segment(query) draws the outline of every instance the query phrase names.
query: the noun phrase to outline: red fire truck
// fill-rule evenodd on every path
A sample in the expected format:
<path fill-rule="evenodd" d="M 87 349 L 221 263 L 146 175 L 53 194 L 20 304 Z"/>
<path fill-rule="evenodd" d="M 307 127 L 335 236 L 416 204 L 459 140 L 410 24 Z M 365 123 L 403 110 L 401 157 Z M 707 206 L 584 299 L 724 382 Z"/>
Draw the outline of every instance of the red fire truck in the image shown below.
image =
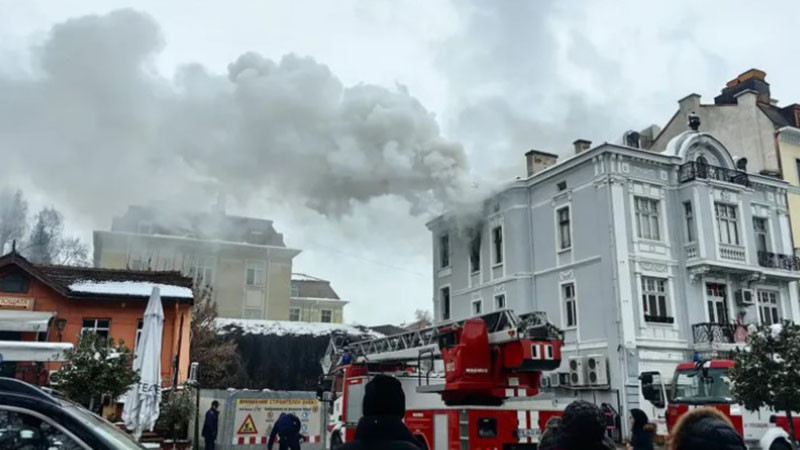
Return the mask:
<path fill-rule="evenodd" d="M 786 415 L 763 407 L 757 411 L 748 411 L 743 405 L 736 403 L 731 392 L 731 380 L 728 372 L 734 365 L 734 361 L 729 359 L 716 359 L 681 363 L 676 368 L 669 391 L 665 387 L 659 372 L 645 372 L 640 375 L 642 395 L 657 408 L 666 408 L 666 421 L 669 432 L 682 415 L 695 408 L 710 406 L 719 410 L 729 418 L 738 432 L 743 436 L 749 448 L 756 448 L 772 450 L 790 450 L 788 421 Z M 800 417 L 794 416 L 795 429 L 800 430 Z"/>
<path fill-rule="evenodd" d="M 524 407 L 513 406 L 514 402 L 505 402 L 508 398 L 533 396 L 537 393 L 542 370 L 555 370 L 560 365 L 562 338 L 561 332 L 547 321 L 543 313 L 533 313 L 518 317 L 508 309 L 460 321 L 456 321 L 387 337 L 349 342 L 342 336 L 333 336 L 322 363 L 325 374 L 320 384 L 320 396 L 333 403 L 327 432 L 330 449 L 354 439 L 356 425 L 360 417 L 365 385 L 374 374 L 394 375 L 404 387 L 407 408 L 405 422 L 413 434 L 430 450 L 470 449 L 477 450 L 496 450 L 535 449 L 541 431 L 551 416 L 561 414 L 560 410 L 537 407 L 535 401 L 524 401 Z"/>

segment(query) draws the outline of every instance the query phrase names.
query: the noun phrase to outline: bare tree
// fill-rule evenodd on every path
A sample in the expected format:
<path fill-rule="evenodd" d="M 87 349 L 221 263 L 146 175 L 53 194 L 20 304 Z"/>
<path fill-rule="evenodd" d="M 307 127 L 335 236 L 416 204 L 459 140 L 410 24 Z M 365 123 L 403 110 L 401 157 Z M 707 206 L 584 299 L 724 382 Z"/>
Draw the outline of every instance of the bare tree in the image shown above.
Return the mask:
<path fill-rule="evenodd" d="M 199 381 L 202 388 L 225 388 L 235 386 L 243 386 L 246 382 L 247 376 L 244 371 L 243 361 L 239 353 L 237 343 L 231 337 L 220 334 L 215 323 L 217 316 L 217 309 L 213 299 L 213 292 L 210 287 L 199 284 L 195 287 L 196 298 L 192 313 L 191 360 L 200 363 Z"/>
<path fill-rule="evenodd" d="M 27 227 L 27 219 L 28 205 L 20 190 L 13 191 L 7 189 L 0 192 L 0 254 L 4 254 L 10 250 L 12 241 L 21 241 L 24 237 Z"/>
<path fill-rule="evenodd" d="M 77 237 L 65 237 L 63 227 L 63 217 L 59 211 L 54 208 L 44 208 L 37 213 L 27 242 L 23 252 L 31 262 L 38 264 L 55 264 L 88 265 L 88 247 Z"/>

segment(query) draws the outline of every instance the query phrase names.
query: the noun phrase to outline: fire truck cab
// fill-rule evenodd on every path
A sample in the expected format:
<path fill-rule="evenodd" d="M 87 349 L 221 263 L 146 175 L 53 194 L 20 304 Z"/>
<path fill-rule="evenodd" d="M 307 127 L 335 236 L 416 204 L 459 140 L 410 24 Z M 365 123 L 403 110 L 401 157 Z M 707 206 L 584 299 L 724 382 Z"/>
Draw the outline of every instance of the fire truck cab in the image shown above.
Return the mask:
<path fill-rule="evenodd" d="M 678 364 L 669 386 L 665 386 L 660 372 L 643 372 L 640 376 L 642 396 L 657 408 L 666 408 L 666 425 L 670 433 L 680 417 L 692 409 L 709 406 L 717 409 L 730 419 L 738 433 L 742 435 L 749 448 L 771 450 L 791 450 L 787 415 L 763 408 L 757 411 L 749 411 L 735 400 L 731 391 L 732 381 L 728 372 L 734 365 L 734 361 L 727 359 L 715 359 L 695 362 L 685 362 Z M 800 418 L 794 416 L 795 427 L 800 430 Z"/>

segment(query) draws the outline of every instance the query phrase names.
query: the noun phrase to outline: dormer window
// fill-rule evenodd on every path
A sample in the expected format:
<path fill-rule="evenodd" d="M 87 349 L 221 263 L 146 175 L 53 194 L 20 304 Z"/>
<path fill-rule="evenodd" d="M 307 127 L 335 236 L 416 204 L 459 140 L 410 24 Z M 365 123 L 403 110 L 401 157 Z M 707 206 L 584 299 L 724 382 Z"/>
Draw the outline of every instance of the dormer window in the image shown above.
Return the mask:
<path fill-rule="evenodd" d="M 0 291 L 10 293 L 26 293 L 29 288 L 29 279 L 20 273 L 10 273 L 0 277 Z"/>

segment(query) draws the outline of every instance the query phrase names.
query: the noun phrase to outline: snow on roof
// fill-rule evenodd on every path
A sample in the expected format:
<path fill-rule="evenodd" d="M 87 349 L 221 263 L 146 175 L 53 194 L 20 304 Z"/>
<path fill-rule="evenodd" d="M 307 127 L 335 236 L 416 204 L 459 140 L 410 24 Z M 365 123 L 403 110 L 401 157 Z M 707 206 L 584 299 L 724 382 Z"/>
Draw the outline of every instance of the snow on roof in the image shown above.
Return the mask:
<path fill-rule="evenodd" d="M 184 298 L 194 298 L 191 288 L 186 287 L 142 281 L 79 281 L 69 285 L 69 289 L 74 292 L 93 294 L 120 295 L 125 296 L 148 297 L 151 295 L 153 287 L 159 287 L 161 297 Z"/>
<path fill-rule="evenodd" d="M 345 333 L 351 335 L 369 335 L 375 337 L 383 337 L 382 334 L 359 325 L 327 323 L 248 319 L 217 318 L 216 321 L 217 328 L 226 332 L 231 331 L 230 328 L 238 328 L 245 334 L 275 335 L 279 336 L 290 335 L 303 335 L 322 336 L 329 335 L 335 332 Z"/>
<path fill-rule="evenodd" d="M 301 273 L 292 273 L 291 279 L 294 281 L 327 281 L 322 279 L 305 274 Z"/>

